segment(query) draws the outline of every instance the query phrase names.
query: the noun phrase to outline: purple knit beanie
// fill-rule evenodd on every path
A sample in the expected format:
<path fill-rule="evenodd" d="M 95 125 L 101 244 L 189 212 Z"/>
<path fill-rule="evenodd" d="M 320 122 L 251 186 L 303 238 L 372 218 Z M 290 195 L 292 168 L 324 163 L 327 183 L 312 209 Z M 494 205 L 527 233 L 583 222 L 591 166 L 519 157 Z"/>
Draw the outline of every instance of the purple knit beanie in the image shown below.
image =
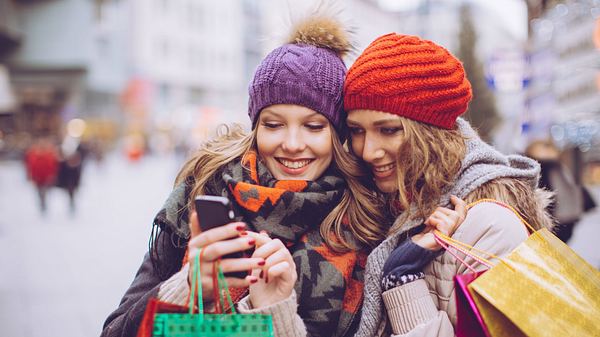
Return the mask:
<path fill-rule="evenodd" d="M 326 116 L 340 136 L 344 134 L 345 122 L 345 113 L 343 109 L 343 85 L 346 72 L 346 67 L 341 57 L 350 47 L 344 31 L 338 23 L 328 18 L 310 18 L 297 26 L 292 39 L 293 43 L 289 43 L 277 48 L 267 55 L 258 67 L 249 86 L 249 108 L 248 113 L 254 127 L 261 110 L 268 106 L 276 104 L 296 104 L 312 109 Z"/>

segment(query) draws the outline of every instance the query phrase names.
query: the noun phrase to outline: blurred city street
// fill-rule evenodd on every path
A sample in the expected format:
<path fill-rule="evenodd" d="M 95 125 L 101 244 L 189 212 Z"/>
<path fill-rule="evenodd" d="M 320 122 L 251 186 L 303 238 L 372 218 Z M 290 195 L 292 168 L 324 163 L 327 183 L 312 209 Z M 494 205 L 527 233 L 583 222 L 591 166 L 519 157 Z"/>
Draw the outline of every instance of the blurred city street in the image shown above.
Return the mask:
<path fill-rule="evenodd" d="M 168 195 L 179 164 L 173 157 L 148 156 L 135 163 L 127 162 L 122 155 L 112 153 L 101 167 L 90 161 L 86 168 L 77 200 L 77 211 L 70 215 L 67 195 L 60 190 L 51 191 L 46 217 L 40 214 L 34 189 L 27 180 L 21 163 L 16 161 L 0 161 L 0 266 L 2 273 L 0 280 L 0 336 L 7 337 L 89 337 L 99 335 L 103 321 L 110 312 L 116 308 L 121 297 L 133 278 L 147 246 L 152 218 Z M 600 266 L 600 253 L 596 241 L 600 234 L 600 209 L 585 216 L 575 231 L 571 246 L 595 267 Z M 600 198 L 600 188 L 594 188 L 595 199 Z"/>
<path fill-rule="evenodd" d="M 146 250 L 152 219 L 169 193 L 177 168 L 173 157 L 145 157 L 136 163 L 127 162 L 122 155 L 108 155 L 101 167 L 90 161 L 83 173 L 79 194 L 76 199 L 77 209 L 73 215 L 69 211 L 67 194 L 56 187 L 49 195 L 48 213 L 44 216 L 40 213 L 34 188 L 26 179 L 24 168 L 19 161 L 0 161 L 0 271 L 0 336 L 7 337 L 61 336 L 66 337 L 99 336 L 104 318 L 117 307 L 121 297 L 131 282 Z"/>

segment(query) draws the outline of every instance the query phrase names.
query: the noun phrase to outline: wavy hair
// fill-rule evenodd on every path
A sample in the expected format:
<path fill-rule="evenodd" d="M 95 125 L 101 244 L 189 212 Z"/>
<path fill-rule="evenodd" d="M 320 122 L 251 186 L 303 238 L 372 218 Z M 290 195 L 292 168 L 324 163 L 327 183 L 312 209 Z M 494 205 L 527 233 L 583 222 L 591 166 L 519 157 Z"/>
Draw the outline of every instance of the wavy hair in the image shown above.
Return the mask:
<path fill-rule="evenodd" d="M 460 170 L 462 161 L 466 154 L 466 139 L 457 128 L 449 130 L 436 127 L 401 117 L 401 122 L 404 129 L 404 140 L 400 146 L 396 160 L 398 189 L 396 201 L 399 205 L 401 210 L 407 210 L 401 215 L 407 219 L 426 218 L 435 211 L 444 192 L 446 187 L 453 184 Z M 513 206 L 526 220 L 536 228 L 546 227 L 552 228 L 552 219 L 545 210 L 551 199 L 551 194 L 544 190 L 532 187 L 527 181 L 517 178 L 497 178 L 481 186 L 467 196 L 464 200 L 468 203 L 484 198 L 490 198 L 498 200 Z M 411 205 L 415 205 L 415 211 L 411 214 Z M 388 207 L 392 208 L 392 203 L 388 201 Z"/>

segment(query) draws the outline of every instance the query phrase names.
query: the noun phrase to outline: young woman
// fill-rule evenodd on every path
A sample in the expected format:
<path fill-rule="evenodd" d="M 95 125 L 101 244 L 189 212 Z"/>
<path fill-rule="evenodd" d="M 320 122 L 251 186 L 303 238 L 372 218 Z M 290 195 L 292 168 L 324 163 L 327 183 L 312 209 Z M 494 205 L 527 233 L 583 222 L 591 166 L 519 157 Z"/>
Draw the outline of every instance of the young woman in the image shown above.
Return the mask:
<path fill-rule="evenodd" d="M 398 215 L 390 229 L 388 237 L 369 254 L 365 272 L 365 295 L 360 324 L 356 336 L 400 335 L 405 336 L 453 336 L 456 319 L 453 276 L 469 271 L 436 243 L 432 231 L 438 229 L 460 241 L 500 256 L 506 255 L 528 236 L 526 228 L 512 212 L 498 204 L 487 202 L 478 204 L 470 209 L 463 223 L 458 228 L 441 220 L 453 215 L 443 209 L 432 219 L 424 219 L 440 205 L 448 205 L 453 194 L 470 202 L 485 198 L 492 198 L 512 206 L 531 224 L 538 228 L 552 224 L 545 210 L 548 200 L 547 192 L 538 189 L 539 165 L 531 159 L 515 155 L 503 155 L 482 141 L 468 123 L 458 117 L 465 112 L 472 96 L 471 87 L 460 61 L 439 45 L 416 37 L 391 33 L 378 38 L 360 55 L 348 72 L 344 88 L 344 102 L 348 115 L 351 148 L 369 167 L 378 190 L 389 195 L 389 208 Z M 460 203 L 453 197 L 452 203 Z"/>
<path fill-rule="evenodd" d="M 227 281 L 241 312 L 258 312 L 272 314 L 276 336 L 287 333 L 287 324 L 293 324 L 292 331 L 310 335 L 351 335 L 355 330 L 362 296 L 363 272 L 366 250 L 371 242 L 382 239 L 384 223 L 373 194 L 359 181 L 364 175 L 355 159 L 344 150 L 340 140 L 345 134 L 342 88 L 346 69 L 341 57 L 350 47 L 346 33 L 336 21 L 324 16 L 316 15 L 298 25 L 289 43 L 275 49 L 261 62 L 249 87 L 249 115 L 253 124 L 252 133 L 246 134 L 238 127 L 231 128 L 203 146 L 185 165 L 177 177 L 174 190 L 154 221 L 149 251 L 119 307 L 106 320 L 102 336 L 135 336 L 149 298 L 156 297 L 169 303 L 184 304 L 189 291 L 189 262 L 202 251 L 202 285 L 207 307 L 212 300 L 212 267 L 216 260 L 229 253 L 255 248 L 253 255 L 247 258 L 223 259 L 220 263 L 224 272 L 253 271 L 243 279 L 228 277 Z M 197 214 L 193 211 L 193 199 L 200 194 L 224 196 L 232 202 L 237 222 L 200 233 Z"/>

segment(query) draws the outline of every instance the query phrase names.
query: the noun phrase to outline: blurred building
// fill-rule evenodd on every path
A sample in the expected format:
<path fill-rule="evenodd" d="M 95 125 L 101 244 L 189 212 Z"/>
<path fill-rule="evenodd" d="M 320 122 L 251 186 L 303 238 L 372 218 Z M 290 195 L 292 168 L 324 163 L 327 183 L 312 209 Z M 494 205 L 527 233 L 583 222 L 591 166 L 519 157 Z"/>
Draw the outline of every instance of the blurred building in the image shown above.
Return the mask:
<path fill-rule="evenodd" d="M 125 22 L 123 12 L 113 11 L 113 17 L 103 12 L 118 2 L 64 0 L 48 1 L 15 1 L 1 0 L 0 3 L 9 3 L 12 26 L 19 39 L 17 46 L 3 55 L 0 61 L 7 65 L 11 78 L 11 84 L 19 104 L 11 119 L 10 125 L 3 127 L 5 133 L 14 139 L 9 143 L 18 149 L 26 145 L 28 138 L 43 135 L 61 137 L 64 122 L 76 117 L 90 118 L 103 118 L 118 121 L 119 115 L 118 95 L 122 89 L 127 70 L 123 56 L 126 52 L 125 41 L 121 37 L 122 26 L 113 26 Z M 121 16 L 121 20 L 115 20 L 114 15 Z"/>
<path fill-rule="evenodd" d="M 8 122 L 0 123 L 1 131 L 14 137 L 25 137 L 49 134 L 59 137 L 66 122 L 75 117 L 84 118 L 88 123 L 88 130 L 114 138 L 117 133 L 151 133 L 156 129 L 174 134 L 183 127 L 186 131 L 198 126 L 194 122 L 203 121 L 201 128 L 214 130 L 214 125 L 220 122 L 237 121 L 244 118 L 246 68 L 245 61 L 248 55 L 257 55 L 256 42 L 243 38 L 253 29 L 245 29 L 246 18 L 258 21 L 258 12 L 248 0 L 243 7 L 235 0 L 213 1 L 203 0 L 172 1 L 164 0 L 99 0 L 95 1 L 63 0 L 14 1 L 0 0 L 0 64 L 6 64 L 9 70 L 11 85 L 20 104 Z"/>
<path fill-rule="evenodd" d="M 531 127 L 530 139 L 552 137 L 561 148 L 576 148 L 583 153 L 581 162 L 600 161 L 600 96 L 600 43 L 593 40 L 600 30 L 600 1 L 570 1 L 550 7 L 531 23 L 531 65 L 533 72 L 532 84 L 528 93 L 527 104 Z"/>

